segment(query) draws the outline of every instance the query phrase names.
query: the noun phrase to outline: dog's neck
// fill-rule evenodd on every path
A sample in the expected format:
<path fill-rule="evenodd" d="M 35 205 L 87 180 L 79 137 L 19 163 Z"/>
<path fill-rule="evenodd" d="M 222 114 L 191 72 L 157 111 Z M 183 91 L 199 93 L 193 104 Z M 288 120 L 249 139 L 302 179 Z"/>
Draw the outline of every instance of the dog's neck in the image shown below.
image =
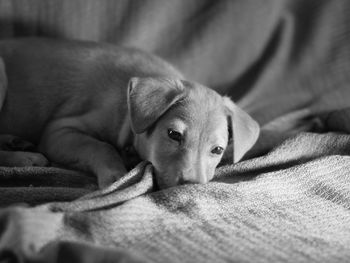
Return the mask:
<path fill-rule="evenodd" d="M 117 142 L 117 147 L 118 149 L 122 149 L 129 145 L 131 145 L 133 144 L 134 136 L 133 132 L 132 132 L 128 115 L 126 115 L 124 119 L 118 135 Z"/>

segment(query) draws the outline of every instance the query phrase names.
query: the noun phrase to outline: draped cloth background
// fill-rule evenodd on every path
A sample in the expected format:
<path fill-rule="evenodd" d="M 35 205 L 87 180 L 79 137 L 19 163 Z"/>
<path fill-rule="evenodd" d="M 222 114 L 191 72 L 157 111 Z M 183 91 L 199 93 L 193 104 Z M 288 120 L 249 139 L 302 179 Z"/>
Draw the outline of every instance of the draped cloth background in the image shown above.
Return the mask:
<path fill-rule="evenodd" d="M 291 110 L 310 106 L 312 113 L 326 110 L 335 106 L 328 100 L 329 96 L 335 97 L 339 105 L 342 101 L 347 90 L 349 74 L 349 3 L 345 0 L 328 1 L 324 0 L 264 0 L 260 1 L 248 0 L 193 1 L 177 0 L 173 1 L 151 0 L 142 1 L 84 0 L 69 1 L 43 0 L 0 0 L 0 38 L 39 35 L 63 38 L 91 40 L 109 42 L 127 46 L 134 46 L 157 54 L 174 64 L 189 78 L 207 85 L 223 93 L 229 94 L 247 110 L 262 124 Z"/>
<path fill-rule="evenodd" d="M 2 205 L 20 201 L 35 204 L 51 201 L 69 201 L 63 204 L 41 206 L 34 208 L 9 208 L 1 210 L 0 223 L 2 231 L 0 241 L 1 257 L 42 262 L 58 262 L 68 256 L 79 262 L 108 262 L 124 258 L 128 261 L 207 262 L 243 261 L 260 262 L 282 261 L 296 262 L 343 261 L 350 256 L 349 225 L 350 190 L 349 165 L 349 139 L 347 135 L 331 134 L 303 134 L 287 142 L 267 156 L 241 163 L 236 166 L 226 165 L 218 170 L 216 182 L 203 186 L 188 186 L 152 193 L 152 181 L 140 166 L 128 175 L 136 186 L 121 182 L 108 192 L 86 197 L 82 201 L 68 202 L 93 190 L 91 179 L 73 172 L 51 168 L 0 169 L 1 199 Z M 330 131 L 349 132 L 350 80 L 350 2 L 346 0 L 220 0 L 124 1 L 102 0 L 0 0 L 0 38 L 30 36 L 43 36 L 100 41 L 135 47 L 155 53 L 177 66 L 189 79 L 197 81 L 231 97 L 263 126 L 281 116 L 300 111 L 305 113 L 302 117 L 321 116 Z M 28 200 L 28 193 L 37 193 Z M 128 254 L 125 247 L 134 252 Z"/>

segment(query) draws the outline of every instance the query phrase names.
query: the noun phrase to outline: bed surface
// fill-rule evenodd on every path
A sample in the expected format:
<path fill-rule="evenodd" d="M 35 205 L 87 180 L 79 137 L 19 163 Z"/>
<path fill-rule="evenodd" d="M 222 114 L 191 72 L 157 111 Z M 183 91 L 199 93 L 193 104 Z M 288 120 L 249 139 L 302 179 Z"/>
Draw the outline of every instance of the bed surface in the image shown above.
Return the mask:
<path fill-rule="evenodd" d="M 96 180 L 88 175 L 60 168 L 48 167 L 0 168 L 0 259 L 16 259 L 20 262 L 64 262 L 68 259 L 78 262 L 346 262 L 350 257 L 350 123 L 350 41 L 350 2 L 346 0 L 322 1 L 318 0 L 218 1 L 145 1 L 141 4 L 136 1 L 68 1 L 36 2 L 32 5 L 20 0 L 11 2 L 0 0 L 0 38 L 37 35 L 101 41 L 140 48 L 158 54 L 179 68 L 191 79 L 209 86 L 221 93 L 229 95 L 264 127 L 276 119 L 299 110 L 307 111 L 308 117 L 321 116 L 327 130 L 320 133 L 301 133 L 285 141 L 263 156 L 246 160 L 235 165 L 225 163 L 217 169 L 215 180 L 205 185 L 186 185 L 158 191 L 154 187 L 152 174 L 147 163 L 142 163 L 108 189 L 96 191 Z"/>

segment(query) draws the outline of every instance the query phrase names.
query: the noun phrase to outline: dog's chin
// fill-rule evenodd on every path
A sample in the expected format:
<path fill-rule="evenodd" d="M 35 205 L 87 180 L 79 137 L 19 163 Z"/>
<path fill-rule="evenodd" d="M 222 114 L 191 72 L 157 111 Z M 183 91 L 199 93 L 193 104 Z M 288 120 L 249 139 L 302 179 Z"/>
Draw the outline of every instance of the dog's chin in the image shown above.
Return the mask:
<path fill-rule="evenodd" d="M 162 172 L 158 170 L 155 167 L 154 171 L 156 180 L 155 179 L 156 187 L 156 188 L 160 190 L 165 189 L 176 186 L 178 185 L 177 181 L 173 180 L 168 180 L 172 178 L 167 172 Z"/>

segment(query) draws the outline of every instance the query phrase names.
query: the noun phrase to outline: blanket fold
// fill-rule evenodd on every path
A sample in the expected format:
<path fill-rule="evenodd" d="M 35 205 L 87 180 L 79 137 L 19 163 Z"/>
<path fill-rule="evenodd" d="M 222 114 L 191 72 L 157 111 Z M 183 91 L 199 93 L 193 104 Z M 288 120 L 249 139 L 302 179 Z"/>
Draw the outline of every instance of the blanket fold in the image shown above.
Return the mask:
<path fill-rule="evenodd" d="M 324 134 L 304 133 L 286 141 L 267 155 L 242 162 L 234 166 L 223 166 L 219 168 L 215 180 L 207 185 L 186 185 L 161 191 L 151 192 L 153 182 L 148 163 L 142 163 L 112 188 L 92 193 L 71 203 L 55 203 L 34 207 L 10 207 L 0 213 L 0 226 L 5 231 L 1 234 L 0 245 L 2 250 L 11 251 L 22 258 L 30 258 L 33 253 L 41 253 L 45 246 L 53 242 L 82 242 L 94 245 L 96 250 L 115 247 L 119 252 L 126 248 L 132 257 L 134 250 L 146 262 L 224 262 L 229 258 L 235 262 L 248 261 L 258 258 L 258 262 L 284 261 L 289 262 L 342 262 L 350 256 L 350 212 L 350 156 L 350 135 L 332 133 Z M 127 184 L 134 180 L 137 184 Z"/>
<path fill-rule="evenodd" d="M 0 167 L 0 207 L 2 207 L 20 202 L 24 202 L 31 205 L 38 205 L 46 202 L 61 201 L 70 201 L 80 197 L 96 189 L 96 179 L 88 175 L 75 171 L 60 168 L 50 167 L 16 167 L 12 168 L 8 167 Z"/>
<path fill-rule="evenodd" d="M 77 200 L 70 202 L 53 203 L 49 204 L 49 209 L 56 212 L 59 211 L 87 211 L 98 210 L 113 207 L 140 195 L 145 194 L 153 189 L 153 184 L 152 165 L 146 162 L 142 162 L 138 165 L 126 175 L 107 188 L 88 194 Z"/>
<path fill-rule="evenodd" d="M 350 73 L 350 0 L 269 0 L 265 1 L 243 0 L 206 0 L 142 1 L 86 0 L 36 1 L 29 6 L 26 0 L 7 1 L 0 0 L 0 38 L 34 35 L 52 36 L 62 38 L 100 41 L 139 48 L 159 55 L 179 68 L 187 78 L 201 83 L 231 97 L 264 127 L 272 123 L 272 133 L 294 131 L 304 121 L 319 117 L 329 134 L 302 133 L 280 143 L 272 150 L 257 158 L 249 158 L 235 165 L 225 164 L 218 168 L 214 180 L 207 185 L 185 185 L 156 192 L 150 164 L 142 163 L 108 189 L 97 190 L 95 178 L 83 173 L 52 167 L 0 168 L 0 261 L 32 262 L 99 262 L 239 262 L 347 262 L 350 257 L 350 135 Z M 273 120 L 282 120 L 285 115 L 295 119 L 280 125 Z"/>

